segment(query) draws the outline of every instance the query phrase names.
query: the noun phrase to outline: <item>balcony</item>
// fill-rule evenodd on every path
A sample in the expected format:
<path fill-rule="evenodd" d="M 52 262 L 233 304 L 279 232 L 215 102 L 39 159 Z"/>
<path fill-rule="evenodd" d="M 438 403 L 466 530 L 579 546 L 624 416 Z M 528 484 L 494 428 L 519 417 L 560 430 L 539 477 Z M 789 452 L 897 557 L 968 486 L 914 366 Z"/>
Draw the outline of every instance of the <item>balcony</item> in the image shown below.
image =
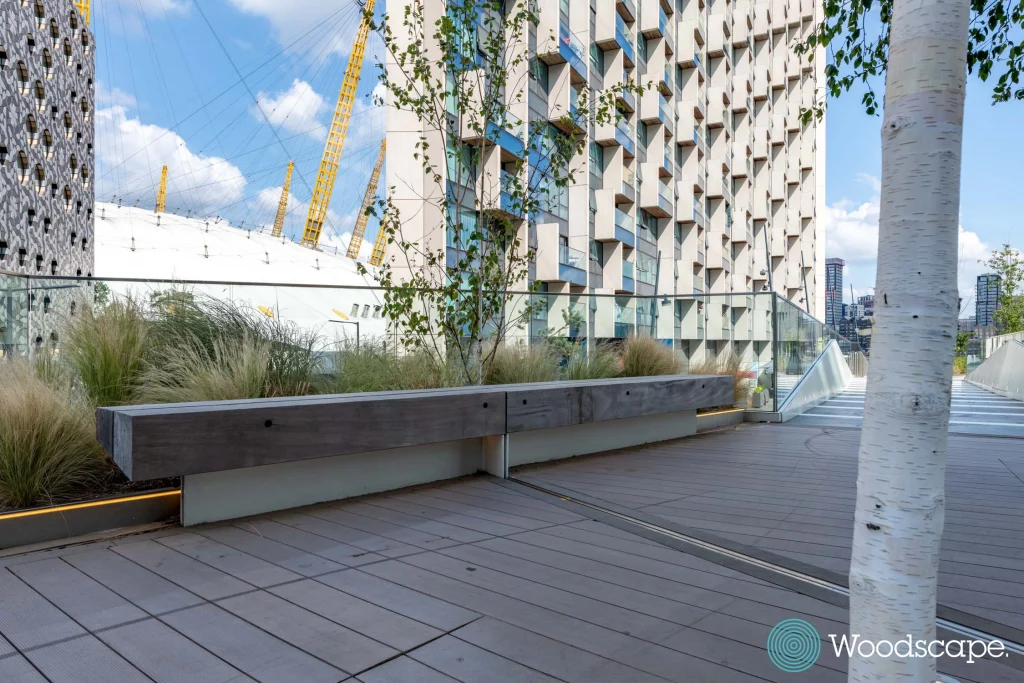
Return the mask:
<path fill-rule="evenodd" d="M 694 294 L 703 294 L 705 291 L 705 284 L 704 279 L 701 275 L 693 274 L 693 290 Z M 703 319 L 703 313 L 699 314 L 699 319 Z M 700 325 L 701 329 L 704 326 Z"/>
<path fill-rule="evenodd" d="M 615 209 L 615 236 L 618 241 L 630 247 L 634 247 L 635 243 L 634 219 L 628 214 L 617 207 Z"/>
<path fill-rule="evenodd" d="M 636 7 L 633 0 L 616 0 L 616 9 L 620 12 L 625 13 L 629 21 L 635 21 L 638 15 L 637 12 Z"/>
<path fill-rule="evenodd" d="M 634 263 L 627 261 L 622 261 L 622 285 L 621 290 L 630 293 L 635 292 L 634 269 Z M 618 325 L 620 322 L 617 315 L 616 324 Z M 628 309 L 632 313 L 632 309 Z"/>
<path fill-rule="evenodd" d="M 669 54 L 674 54 L 674 39 L 673 34 L 674 22 L 672 22 L 662 7 L 659 4 L 659 29 L 665 40 L 666 47 Z"/>
<path fill-rule="evenodd" d="M 564 81 L 563 82 L 567 87 L 568 93 L 553 94 L 549 96 L 549 120 L 553 125 L 570 134 L 580 133 L 585 131 L 586 122 L 581 119 L 578 108 L 580 94 L 576 87 L 570 86 Z"/>
<path fill-rule="evenodd" d="M 672 93 L 672 78 L 668 67 L 666 67 L 662 73 L 658 82 L 658 87 L 662 94 L 669 97 Z"/>
<path fill-rule="evenodd" d="M 586 266 L 587 262 L 586 255 L 580 250 L 573 249 L 564 244 L 559 244 L 559 276 L 560 280 L 579 286 L 587 286 Z"/>
<path fill-rule="evenodd" d="M 501 169 L 500 176 L 500 183 L 498 197 L 498 201 L 493 203 L 489 210 L 494 213 L 502 215 L 508 218 L 518 219 L 523 217 L 522 202 L 513 197 L 515 190 L 515 180 L 514 175 Z"/>
<path fill-rule="evenodd" d="M 705 219 L 703 202 L 695 196 L 693 202 L 693 209 L 692 214 L 693 222 L 703 227 L 705 223 Z"/>
<path fill-rule="evenodd" d="M 635 93 L 624 88 L 621 88 L 616 91 L 617 104 L 621 107 L 623 111 L 631 113 L 636 110 L 636 97 Z M 624 70 L 622 77 L 622 84 L 625 85 L 631 80 L 630 74 Z"/>
<path fill-rule="evenodd" d="M 635 156 L 636 149 L 635 144 L 635 127 L 623 118 L 616 123 L 614 132 L 615 140 L 630 156 Z"/>
<path fill-rule="evenodd" d="M 560 23 L 559 38 L 559 53 L 564 60 L 575 70 L 581 79 L 586 80 L 588 72 L 588 57 L 586 49 L 582 42 L 576 37 L 565 23 Z"/>
<path fill-rule="evenodd" d="M 694 264 L 701 266 L 705 265 L 705 250 L 703 244 L 699 244 L 695 253 Z"/>
<path fill-rule="evenodd" d="M 526 152 L 525 141 L 525 126 L 521 120 L 505 108 L 492 114 L 487 123 L 485 136 L 488 143 L 496 145 L 509 154 L 520 159 L 524 158 Z M 463 129 L 463 139 L 472 144 L 480 144 L 481 136 L 466 125 Z"/>
<path fill-rule="evenodd" d="M 635 65 L 636 57 L 635 47 L 636 41 L 634 33 L 626 26 L 626 22 L 620 14 L 616 13 L 615 20 L 615 36 L 618 47 L 622 50 L 624 59 L 626 65 L 631 67 Z"/>
<path fill-rule="evenodd" d="M 669 101 L 663 96 L 659 96 L 659 119 L 665 127 L 667 132 L 674 137 L 675 119 L 675 114 Z"/>
<path fill-rule="evenodd" d="M 664 183 L 658 182 L 658 207 L 663 215 L 659 217 L 667 217 L 671 215 L 675 200 L 674 193 L 671 186 Z"/>
<path fill-rule="evenodd" d="M 620 189 L 616 196 L 616 203 L 622 203 L 626 202 L 631 203 L 636 201 L 636 181 L 635 174 L 632 169 L 624 168 L 623 171 Z"/>
<path fill-rule="evenodd" d="M 666 150 L 663 155 L 662 163 L 659 167 L 659 176 L 663 178 L 670 178 L 674 176 L 675 166 L 671 158 L 671 153 L 668 146 L 666 146 Z"/>

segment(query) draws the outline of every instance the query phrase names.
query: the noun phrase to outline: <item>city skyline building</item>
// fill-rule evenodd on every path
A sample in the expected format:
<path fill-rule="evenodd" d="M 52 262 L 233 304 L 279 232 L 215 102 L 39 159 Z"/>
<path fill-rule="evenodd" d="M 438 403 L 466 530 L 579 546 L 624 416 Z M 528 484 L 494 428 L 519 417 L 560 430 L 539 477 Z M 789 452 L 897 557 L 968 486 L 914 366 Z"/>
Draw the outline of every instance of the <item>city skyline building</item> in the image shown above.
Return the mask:
<path fill-rule="evenodd" d="M 1001 276 L 989 273 L 978 276 L 976 282 L 975 307 L 976 327 L 987 327 L 995 325 L 994 318 L 994 313 L 998 309 L 1001 290 Z"/>
<path fill-rule="evenodd" d="M 843 270 L 846 262 L 840 258 L 826 258 L 825 263 L 825 314 L 824 321 L 828 326 L 838 327 L 839 323 L 845 316 L 843 310 Z"/>
<path fill-rule="evenodd" d="M 773 290 L 820 319 L 825 315 L 824 242 L 820 222 L 824 204 L 824 120 L 802 121 L 800 111 L 815 104 L 815 91 L 823 81 L 824 54 L 813 60 L 791 49 L 809 35 L 822 11 L 813 0 L 689 2 L 564 0 L 537 5 L 538 25 L 529 29 L 530 74 L 510 79 L 505 94 L 506 116 L 484 161 L 497 177 L 532 148 L 527 131 L 543 129 L 555 137 L 584 89 L 598 91 L 628 82 L 653 85 L 640 96 L 624 92 L 617 103 L 625 118 L 616 124 L 579 123 L 575 127 L 589 136 L 585 150 L 570 162 L 576 173 L 574 182 L 541 212 L 520 218 L 522 239 L 537 251 L 529 278 L 539 289 L 584 307 L 590 337 L 620 337 L 632 330 L 650 328 L 659 339 L 674 340 L 686 358 L 697 359 L 730 351 L 747 358 L 759 356 L 769 338 L 750 297 L 711 296 Z M 434 252 L 450 247 L 443 220 L 424 197 L 450 197 L 453 178 L 443 177 L 440 186 L 413 156 L 417 140 L 432 133 L 411 113 L 388 107 L 387 183 L 400 214 L 404 238 Z M 627 310 L 617 296 L 688 296 L 650 314 L 642 307 Z M 445 0 L 427 0 L 422 4 L 428 26 L 446 13 Z M 561 324 L 555 308 L 533 322 L 537 329 Z M 598 302 L 616 302 L 611 313 L 597 310 Z M 481 143 L 464 135 L 455 145 Z"/>

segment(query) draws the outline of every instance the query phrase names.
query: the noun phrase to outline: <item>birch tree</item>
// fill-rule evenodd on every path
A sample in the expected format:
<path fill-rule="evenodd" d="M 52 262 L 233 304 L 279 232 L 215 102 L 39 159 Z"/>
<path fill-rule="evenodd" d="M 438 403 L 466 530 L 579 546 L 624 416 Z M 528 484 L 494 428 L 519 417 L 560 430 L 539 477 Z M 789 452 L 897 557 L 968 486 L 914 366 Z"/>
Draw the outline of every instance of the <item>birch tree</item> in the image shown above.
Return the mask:
<path fill-rule="evenodd" d="M 873 77 L 886 73 L 882 116 L 882 182 L 874 332 L 859 456 L 857 499 L 850 576 L 850 630 L 868 641 L 936 637 L 937 574 L 944 519 L 944 491 L 951 384 L 949 367 L 953 359 L 958 309 L 957 254 L 960 175 L 966 73 L 970 68 L 983 80 L 999 72 L 992 100 L 1024 99 L 1019 83 L 1024 46 L 1011 40 L 1024 20 L 1019 0 L 883 0 L 874 8 L 871 0 L 826 0 L 824 20 L 800 49 L 812 53 L 816 45 L 828 49 L 827 91 L 836 97 L 860 84 L 866 113 L 877 113 Z M 934 658 L 860 657 L 854 653 L 849 663 L 849 681 L 902 681 L 928 683 L 937 680 Z M 869 24 L 881 27 L 875 34 L 867 31 Z M 804 111 L 805 118 L 822 112 Z"/>

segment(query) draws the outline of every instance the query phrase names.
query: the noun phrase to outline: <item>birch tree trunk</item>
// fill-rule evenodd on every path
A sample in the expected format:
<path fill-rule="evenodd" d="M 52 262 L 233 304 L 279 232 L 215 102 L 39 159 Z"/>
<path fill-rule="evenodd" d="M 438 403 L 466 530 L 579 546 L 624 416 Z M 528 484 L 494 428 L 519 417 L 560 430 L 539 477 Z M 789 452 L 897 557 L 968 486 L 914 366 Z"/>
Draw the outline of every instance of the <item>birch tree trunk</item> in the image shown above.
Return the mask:
<path fill-rule="evenodd" d="M 863 639 L 895 641 L 905 637 L 934 639 L 939 550 L 944 520 L 944 485 L 953 357 L 956 334 L 958 217 L 969 0 L 895 0 L 892 17 L 882 133 L 882 184 L 874 331 L 859 457 L 858 485 L 850 580 L 850 629 Z M 931 658 L 862 657 L 852 656 L 849 665 L 850 682 L 887 681 L 930 683 L 936 680 L 936 662 Z"/>

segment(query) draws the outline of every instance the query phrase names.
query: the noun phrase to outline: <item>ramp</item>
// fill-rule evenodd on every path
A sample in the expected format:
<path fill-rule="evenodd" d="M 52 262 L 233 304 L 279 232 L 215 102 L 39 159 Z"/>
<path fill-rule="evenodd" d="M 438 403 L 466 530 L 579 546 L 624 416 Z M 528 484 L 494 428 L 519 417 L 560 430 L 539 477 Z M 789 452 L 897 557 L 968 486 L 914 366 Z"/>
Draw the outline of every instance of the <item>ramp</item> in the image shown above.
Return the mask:
<path fill-rule="evenodd" d="M 837 342 L 832 339 L 807 371 L 791 389 L 778 409 L 783 422 L 790 420 L 817 406 L 844 391 L 853 379 L 853 375 Z"/>

